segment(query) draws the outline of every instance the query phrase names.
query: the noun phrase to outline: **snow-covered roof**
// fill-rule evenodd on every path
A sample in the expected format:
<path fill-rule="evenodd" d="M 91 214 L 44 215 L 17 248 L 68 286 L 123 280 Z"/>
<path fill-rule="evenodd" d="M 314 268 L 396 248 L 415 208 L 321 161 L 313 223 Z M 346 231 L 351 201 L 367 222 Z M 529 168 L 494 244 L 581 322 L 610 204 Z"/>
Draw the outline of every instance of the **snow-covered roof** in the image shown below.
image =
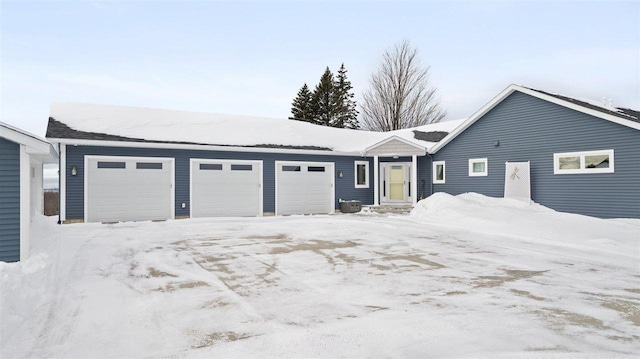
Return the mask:
<path fill-rule="evenodd" d="M 511 84 L 496 96 L 488 103 L 470 117 L 463 121 L 444 138 L 430 148 L 429 153 L 435 153 L 468 128 L 492 109 L 509 96 L 516 91 L 527 94 L 546 101 L 553 103 L 618 124 L 640 130 L 640 112 L 635 110 L 623 108 L 617 108 L 593 101 L 580 100 L 560 95 L 529 88 L 515 84 Z"/>
<path fill-rule="evenodd" d="M 302 149 L 360 153 L 370 146 L 392 136 L 397 136 L 427 149 L 437 143 L 416 139 L 414 131 L 419 133 L 440 131 L 450 132 L 464 120 L 444 122 L 389 132 L 377 132 L 332 128 L 293 120 L 158 109 L 122 106 L 70 103 L 52 103 L 47 134 L 48 139 L 65 139 L 111 141 L 148 142 L 201 145 L 247 147 Z"/>

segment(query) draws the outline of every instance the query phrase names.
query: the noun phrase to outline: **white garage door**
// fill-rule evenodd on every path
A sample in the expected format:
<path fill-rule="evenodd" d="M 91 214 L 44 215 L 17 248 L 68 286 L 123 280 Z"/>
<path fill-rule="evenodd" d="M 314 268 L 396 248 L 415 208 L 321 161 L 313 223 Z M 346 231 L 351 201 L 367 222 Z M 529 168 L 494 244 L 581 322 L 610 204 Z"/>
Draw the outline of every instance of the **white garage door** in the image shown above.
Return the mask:
<path fill-rule="evenodd" d="M 85 156 L 85 163 L 86 174 L 85 179 L 85 222 L 104 222 L 150 220 L 166 220 L 174 217 L 174 195 L 173 184 L 174 160 L 170 158 L 109 157 L 97 156 Z"/>
<path fill-rule="evenodd" d="M 260 216 L 262 212 L 262 161 L 256 161 L 191 159 L 191 217 L 236 216 Z"/>
<path fill-rule="evenodd" d="M 334 164 L 327 162 L 282 162 L 276 161 L 276 215 L 303 214 L 321 214 L 332 213 L 334 209 L 335 194 L 334 193 Z"/>

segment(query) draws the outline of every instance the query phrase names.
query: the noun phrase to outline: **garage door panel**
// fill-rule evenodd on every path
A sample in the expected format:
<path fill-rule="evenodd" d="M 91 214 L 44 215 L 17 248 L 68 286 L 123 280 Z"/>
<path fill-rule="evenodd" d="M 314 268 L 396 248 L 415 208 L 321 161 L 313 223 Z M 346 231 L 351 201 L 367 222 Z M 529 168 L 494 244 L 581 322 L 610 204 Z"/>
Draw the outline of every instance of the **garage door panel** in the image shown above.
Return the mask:
<path fill-rule="evenodd" d="M 173 209 L 173 172 L 172 159 L 162 158 L 148 158 L 142 159 L 125 157 L 105 159 L 88 157 L 87 161 L 86 216 L 89 222 L 104 222 L 142 220 L 164 220 L 172 217 Z"/>
<path fill-rule="evenodd" d="M 291 162 L 289 163 L 285 162 L 276 164 L 277 181 L 276 179 L 277 195 L 277 214 L 285 215 L 294 214 L 324 214 L 333 212 L 334 193 L 333 185 L 334 167 L 333 163 L 306 163 L 302 162 L 296 163 Z"/>
<path fill-rule="evenodd" d="M 191 165 L 191 217 L 236 216 L 259 216 L 262 211 L 262 161 L 205 160 L 193 159 Z"/>

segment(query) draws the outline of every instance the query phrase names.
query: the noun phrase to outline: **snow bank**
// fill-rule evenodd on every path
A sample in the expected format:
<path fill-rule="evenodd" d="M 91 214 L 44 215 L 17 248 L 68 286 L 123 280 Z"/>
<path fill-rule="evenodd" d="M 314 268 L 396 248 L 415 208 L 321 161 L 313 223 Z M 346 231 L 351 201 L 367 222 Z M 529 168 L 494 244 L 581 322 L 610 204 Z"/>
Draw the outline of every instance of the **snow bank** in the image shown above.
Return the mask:
<path fill-rule="evenodd" d="M 640 236 L 640 220 L 609 220 L 569 213 L 559 212 L 534 202 L 528 203 L 512 199 L 490 197 L 475 193 L 466 193 L 455 196 L 444 193 L 437 193 L 417 203 L 410 215 L 414 219 L 432 224 L 452 226 L 472 231 L 505 235 L 514 235 L 569 242 L 578 241 L 584 243 L 590 241 L 617 244 L 615 239 L 628 237 L 628 231 L 635 229 Z M 626 243 L 630 245 L 637 245 L 637 243 Z"/>

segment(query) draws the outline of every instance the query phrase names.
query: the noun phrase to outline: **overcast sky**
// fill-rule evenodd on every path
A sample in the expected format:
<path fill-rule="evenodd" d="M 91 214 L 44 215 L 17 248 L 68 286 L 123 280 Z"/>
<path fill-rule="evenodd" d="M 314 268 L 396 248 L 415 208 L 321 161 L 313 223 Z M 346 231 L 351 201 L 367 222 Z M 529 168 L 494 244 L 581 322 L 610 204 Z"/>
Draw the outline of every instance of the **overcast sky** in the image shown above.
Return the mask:
<path fill-rule="evenodd" d="M 431 66 L 431 83 L 438 88 L 442 105 L 452 119 L 467 118 L 512 82 L 573 97 L 594 99 L 611 98 L 614 105 L 640 109 L 640 0 L 626 2 L 578 2 L 574 1 L 522 2 L 446 2 L 442 1 L 386 2 L 275 2 L 259 1 L 229 2 L 215 1 L 181 2 L 115 1 L 103 2 L 1 2 L 1 89 L 0 120 L 44 136 L 50 103 L 55 101 L 98 103 L 285 118 L 290 115 L 291 101 L 305 81 L 313 89 L 327 65 L 335 72 L 344 61 L 357 99 L 367 87 L 370 75 L 377 67 L 384 50 L 405 39 L 418 49 L 422 64 Z"/>

